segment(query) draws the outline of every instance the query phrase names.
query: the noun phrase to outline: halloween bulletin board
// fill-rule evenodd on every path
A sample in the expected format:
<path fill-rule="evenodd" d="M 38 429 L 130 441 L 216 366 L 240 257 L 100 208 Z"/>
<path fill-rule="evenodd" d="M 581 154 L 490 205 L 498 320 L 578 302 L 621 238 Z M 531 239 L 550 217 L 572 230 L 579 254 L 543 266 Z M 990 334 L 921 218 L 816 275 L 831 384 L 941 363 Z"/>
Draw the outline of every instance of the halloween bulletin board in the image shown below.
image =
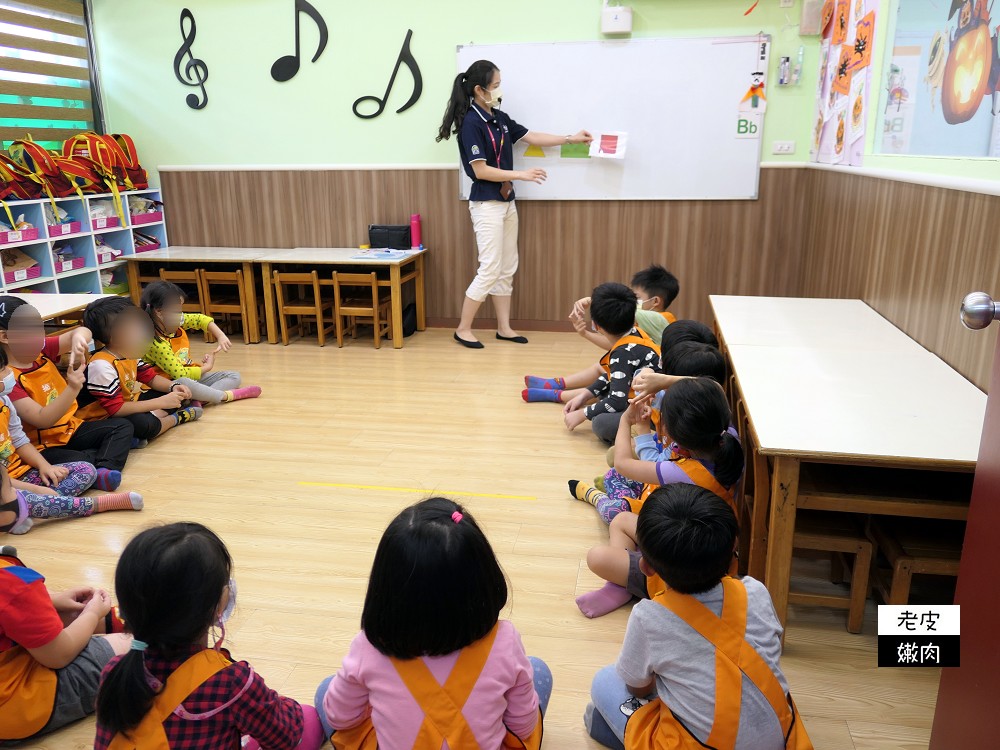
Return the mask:
<path fill-rule="evenodd" d="M 880 87 L 883 127 L 876 141 L 876 150 L 885 154 L 960 157 L 1000 157 L 1000 37 L 1000 4 L 987 0 L 899 0 L 894 31 L 890 40 Z"/>
<path fill-rule="evenodd" d="M 873 77 L 871 63 L 875 32 L 877 0 L 825 0 L 822 11 L 822 30 L 819 77 L 810 151 L 812 161 L 830 164 L 861 165 L 864 152 L 864 136 L 869 115 L 869 102 L 878 101 L 871 94 Z"/>

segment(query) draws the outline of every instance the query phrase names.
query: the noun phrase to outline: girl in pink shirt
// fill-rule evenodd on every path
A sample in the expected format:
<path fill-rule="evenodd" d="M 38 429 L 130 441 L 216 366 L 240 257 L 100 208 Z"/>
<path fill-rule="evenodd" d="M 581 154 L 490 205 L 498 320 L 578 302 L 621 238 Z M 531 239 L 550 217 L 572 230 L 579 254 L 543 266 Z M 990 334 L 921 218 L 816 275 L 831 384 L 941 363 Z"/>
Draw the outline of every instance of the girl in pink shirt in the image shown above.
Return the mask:
<path fill-rule="evenodd" d="M 336 749 L 344 750 L 380 747 L 390 750 L 459 750 L 539 747 L 542 734 L 542 718 L 552 689 L 551 673 L 541 660 L 526 655 L 518 633 L 511 623 L 498 618 L 508 599 L 507 584 L 488 539 L 463 507 L 445 498 L 429 498 L 404 510 L 390 523 L 377 548 L 362 615 L 362 632 L 355 637 L 338 673 L 320 684 L 315 705 Z"/>

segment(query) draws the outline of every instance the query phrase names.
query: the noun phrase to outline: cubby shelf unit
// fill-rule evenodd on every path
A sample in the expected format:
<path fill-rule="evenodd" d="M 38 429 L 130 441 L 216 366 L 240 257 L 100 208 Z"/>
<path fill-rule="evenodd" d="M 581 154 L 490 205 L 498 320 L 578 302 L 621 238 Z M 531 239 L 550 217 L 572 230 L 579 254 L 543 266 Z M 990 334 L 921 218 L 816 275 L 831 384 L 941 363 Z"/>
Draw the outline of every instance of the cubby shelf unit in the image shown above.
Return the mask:
<path fill-rule="evenodd" d="M 90 221 L 90 206 L 96 201 L 114 203 L 112 194 L 100 194 L 55 198 L 56 205 L 67 213 L 72 224 L 50 226 L 46 224 L 43 206 L 49 204 L 49 198 L 33 200 L 5 202 L 16 220 L 23 213 L 25 221 L 37 229 L 37 237 L 30 229 L 17 241 L 3 242 L 11 236 L 0 232 L 0 251 L 16 248 L 34 259 L 38 265 L 25 271 L 12 272 L 5 267 L 0 278 L 0 292 L 21 291 L 45 293 L 128 293 L 124 267 L 127 258 L 138 253 L 133 231 L 154 237 L 159 244 L 139 248 L 138 252 L 168 247 L 164 213 L 129 215 L 128 210 L 128 195 L 140 195 L 155 201 L 162 201 L 159 188 L 121 192 L 126 223 L 124 227 L 116 214 L 112 219 Z M 71 246 L 75 260 L 56 263 L 53 249 L 60 246 Z M 112 284 L 102 286 L 101 271 L 114 271 Z M 5 224 L 9 221 L 4 211 L 0 213 Z M 118 256 L 112 253 L 111 248 L 122 251 Z"/>

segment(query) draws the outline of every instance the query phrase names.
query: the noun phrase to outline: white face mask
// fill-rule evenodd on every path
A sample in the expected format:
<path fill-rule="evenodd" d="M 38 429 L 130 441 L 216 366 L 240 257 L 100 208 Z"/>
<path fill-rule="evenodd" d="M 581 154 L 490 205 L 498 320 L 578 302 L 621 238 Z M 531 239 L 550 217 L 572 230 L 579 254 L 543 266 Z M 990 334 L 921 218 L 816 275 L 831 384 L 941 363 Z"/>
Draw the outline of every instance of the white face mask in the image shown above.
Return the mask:
<path fill-rule="evenodd" d="M 236 607 L 237 595 L 237 585 L 235 579 L 230 579 L 228 587 L 229 593 L 227 604 L 222 613 L 220 613 L 219 618 L 220 623 L 224 624 L 230 619 Z"/>
<path fill-rule="evenodd" d="M 2 379 L 2 391 L 0 391 L 3 395 L 9 395 L 12 391 L 16 384 L 16 378 L 13 372 L 11 372 Z"/>

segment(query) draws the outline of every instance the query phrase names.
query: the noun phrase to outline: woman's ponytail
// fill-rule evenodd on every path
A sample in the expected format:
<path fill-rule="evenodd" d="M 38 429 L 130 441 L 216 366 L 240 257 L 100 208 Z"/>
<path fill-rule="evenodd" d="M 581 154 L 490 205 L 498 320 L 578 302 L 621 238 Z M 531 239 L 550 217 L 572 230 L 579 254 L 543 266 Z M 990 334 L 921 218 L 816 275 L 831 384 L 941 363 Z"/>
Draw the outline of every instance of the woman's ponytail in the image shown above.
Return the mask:
<path fill-rule="evenodd" d="M 97 713 L 101 725 L 113 734 L 134 729 L 151 709 L 156 692 L 149 683 L 144 661 L 144 654 L 136 650 L 129 650 L 106 675 L 101 685 L 97 699 Z"/>
<path fill-rule="evenodd" d="M 498 69 L 491 61 L 480 60 L 473 63 L 466 72 L 458 74 L 454 81 L 450 98 L 446 106 L 445 113 L 436 138 L 437 142 L 449 139 L 452 134 L 458 134 L 465 117 L 470 108 L 476 85 L 486 89 L 490 86 L 493 73 Z"/>
<path fill-rule="evenodd" d="M 725 394 L 717 382 L 708 377 L 685 378 L 667 390 L 663 400 L 662 411 L 666 429 L 671 438 L 683 448 L 711 456 L 715 466 L 713 473 L 718 482 L 728 488 L 737 483 L 744 471 L 744 455 L 739 440 L 730 433 L 731 413 Z"/>

